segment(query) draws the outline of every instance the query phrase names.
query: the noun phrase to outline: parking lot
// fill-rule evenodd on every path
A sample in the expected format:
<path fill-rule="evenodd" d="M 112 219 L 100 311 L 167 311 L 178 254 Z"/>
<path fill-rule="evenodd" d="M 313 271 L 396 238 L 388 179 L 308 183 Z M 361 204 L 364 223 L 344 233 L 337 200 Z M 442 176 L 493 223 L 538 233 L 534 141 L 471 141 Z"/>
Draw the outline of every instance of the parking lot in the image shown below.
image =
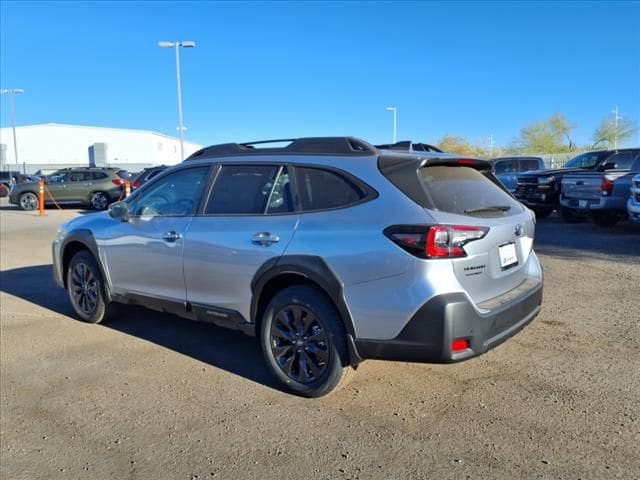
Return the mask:
<path fill-rule="evenodd" d="M 555 214 L 537 224 L 536 248 L 545 269 L 545 295 L 542 312 L 522 333 L 484 356 L 456 365 L 429 365 L 371 361 L 363 363 L 349 386 L 324 399 L 308 400 L 282 392 L 266 370 L 257 341 L 243 334 L 131 307 L 121 319 L 99 326 L 76 321 L 65 292 L 52 283 L 50 246 L 59 224 L 83 212 L 74 209 L 48 210 L 45 217 L 15 209 L 2 200 L 0 205 L 1 429 L 1 476 L 8 479 L 69 478 L 175 478 L 179 479 L 236 478 L 558 478 L 567 479 L 640 478 L 640 226 L 624 222 L 609 230 L 586 223 L 564 225 Z"/>

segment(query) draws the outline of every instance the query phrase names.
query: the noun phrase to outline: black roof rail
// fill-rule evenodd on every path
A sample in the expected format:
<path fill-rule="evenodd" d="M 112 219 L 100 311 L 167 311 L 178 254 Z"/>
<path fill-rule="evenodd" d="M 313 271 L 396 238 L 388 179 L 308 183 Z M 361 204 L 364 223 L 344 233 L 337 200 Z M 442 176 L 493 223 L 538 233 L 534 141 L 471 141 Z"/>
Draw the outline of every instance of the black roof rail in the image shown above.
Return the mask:
<path fill-rule="evenodd" d="M 428 152 L 445 153 L 440 149 L 432 145 L 423 143 L 415 143 L 411 141 L 400 141 L 395 143 L 391 144 L 376 145 L 375 147 L 379 149 L 392 150 L 405 151 L 424 152 Z"/>
<path fill-rule="evenodd" d="M 360 139 L 353 137 L 304 137 L 306 138 L 269 140 L 241 143 L 228 143 L 209 146 L 202 149 L 189 156 L 185 161 L 216 157 L 255 155 L 290 154 L 309 154 L 332 155 L 363 156 L 378 154 L 377 149 L 372 145 Z M 284 147 L 262 147 L 256 148 L 256 145 L 260 145 L 290 142 Z"/>

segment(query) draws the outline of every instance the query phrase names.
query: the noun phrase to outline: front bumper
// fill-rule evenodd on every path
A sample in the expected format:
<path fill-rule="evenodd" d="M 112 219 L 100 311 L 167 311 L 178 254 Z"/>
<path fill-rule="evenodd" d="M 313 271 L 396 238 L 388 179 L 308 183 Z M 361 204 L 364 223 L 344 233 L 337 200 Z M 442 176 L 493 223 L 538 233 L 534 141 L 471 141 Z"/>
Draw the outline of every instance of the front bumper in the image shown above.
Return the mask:
<path fill-rule="evenodd" d="M 633 198 L 629 198 L 628 202 L 627 203 L 627 210 L 629 217 L 630 221 L 640 222 L 640 203 L 634 201 Z"/>
<path fill-rule="evenodd" d="M 476 309 L 467 296 L 462 293 L 443 294 L 432 298 L 420 308 L 395 339 L 387 340 L 378 340 L 356 339 L 354 343 L 358 354 L 363 359 L 379 359 L 431 363 L 447 363 L 460 361 L 477 356 L 498 345 L 517 333 L 536 317 L 541 308 L 543 285 L 540 279 L 529 277 L 522 285 L 499 298 L 484 303 L 492 307 L 481 312 Z M 452 340 L 464 339 L 469 342 L 469 348 L 461 352 L 452 352 L 451 348 Z"/>

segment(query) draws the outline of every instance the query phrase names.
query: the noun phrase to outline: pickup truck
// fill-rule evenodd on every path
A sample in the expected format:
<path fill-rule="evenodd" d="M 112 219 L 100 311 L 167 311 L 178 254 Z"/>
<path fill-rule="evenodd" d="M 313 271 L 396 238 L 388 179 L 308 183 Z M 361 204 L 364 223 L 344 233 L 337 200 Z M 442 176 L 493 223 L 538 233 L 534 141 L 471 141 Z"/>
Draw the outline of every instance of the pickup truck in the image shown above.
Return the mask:
<path fill-rule="evenodd" d="M 562 177 L 569 173 L 593 170 L 605 163 L 607 159 L 616 153 L 617 151 L 605 150 L 588 152 L 578 155 L 569 161 L 563 168 L 534 170 L 518 175 L 514 195 L 519 201 L 534 211 L 539 218 L 544 218 L 553 212 L 559 205 L 560 190 Z M 561 217 L 566 221 L 570 220 L 565 211 L 559 208 Z"/>
<path fill-rule="evenodd" d="M 627 217 L 627 205 L 632 183 L 632 178 L 635 174 L 640 173 L 640 149 L 625 149 L 619 151 L 594 171 L 568 174 L 563 177 L 560 200 L 561 207 L 571 216 L 588 216 L 596 224 L 600 226 L 614 226 L 618 221 Z"/>
<path fill-rule="evenodd" d="M 633 176 L 632 185 L 630 191 L 631 194 L 628 200 L 627 204 L 627 208 L 629 219 L 636 222 L 640 222 L 640 174 Z"/>
<path fill-rule="evenodd" d="M 515 156 L 513 157 L 504 157 L 496 158 L 491 160 L 492 167 L 492 171 L 508 190 L 512 193 L 515 191 L 517 184 L 517 178 L 521 173 L 536 170 L 544 169 L 544 160 L 539 157 L 521 157 Z"/>

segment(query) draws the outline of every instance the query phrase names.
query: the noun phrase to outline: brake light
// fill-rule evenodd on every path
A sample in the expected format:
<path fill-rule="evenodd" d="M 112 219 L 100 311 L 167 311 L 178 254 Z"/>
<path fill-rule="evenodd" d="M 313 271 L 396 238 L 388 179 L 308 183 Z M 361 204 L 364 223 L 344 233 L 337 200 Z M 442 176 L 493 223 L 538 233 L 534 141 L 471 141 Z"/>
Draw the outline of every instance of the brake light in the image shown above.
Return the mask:
<path fill-rule="evenodd" d="M 483 238 L 490 229 L 486 227 L 466 226 L 452 226 L 438 225 L 429 227 L 413 226 L 396 226 L 387 228 L 384 233 L 395 243 L 408 252 L 421 258 L 459 258 L 467 255 L 463 247 L 470 242 Z"/>
<path fill-rule="evenodd" d="M 124 180 L 120 178 L 116 178 L 118 179 L 113 179 L 112 182 L 115 185 L 120 186 L 124 184 Z"/>
<path fill-rule="evenodd" d="M 471 159 L 460 159 L 457 161 L 458 165 L 465 166 L 472 166 L 476 164 L 476 161 Z"/>
<path fill-rule="evenodd" d="M 601 185 L 601 193 L 603 196 L 607 196 L 611 195 L 612 192 L 614 187 L 614 182 L 610 179 L 606 177 L 605 176 L 602 180 Z"/>
<path fill-rule="evenodd" d="M 135 181 L 132 186 L 133 189 L 135 189 L 139 187 L 140 187 L 141 184 L 140 181 Z"/>

